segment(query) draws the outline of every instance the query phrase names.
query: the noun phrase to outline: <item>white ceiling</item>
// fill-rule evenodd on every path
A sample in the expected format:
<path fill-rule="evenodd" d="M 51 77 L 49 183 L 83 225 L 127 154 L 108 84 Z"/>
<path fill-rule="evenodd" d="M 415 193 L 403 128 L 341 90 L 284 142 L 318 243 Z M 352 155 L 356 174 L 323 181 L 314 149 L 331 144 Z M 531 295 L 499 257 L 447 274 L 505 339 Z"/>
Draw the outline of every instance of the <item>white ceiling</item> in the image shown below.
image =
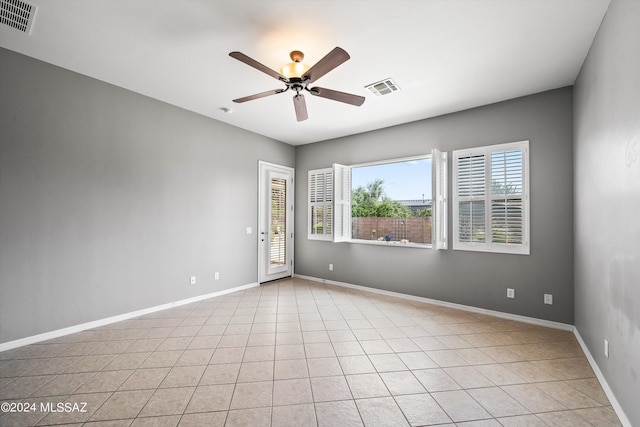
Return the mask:
<path fill-rule="evenodd" d="M 296 146 L 431 117 L 573 84 L 608 6 L 608 0 L 258 0 L 26 0 L 39 7 L 31 36 L 0 24 L 0 46 Z M 337 45 L 351 54 L 351 59 L 317 81 L 317 85 L 367 97 L 361 108 L 307 95 L 308 121 L 296 122 L 291 92 L 234 105 L 233 99 L 285 86 L 280 82 L 228 56 L 230 51 L 240 51 L 276 71 L 289 60 L 289 50 L 303 50 L 307 64 L 312 65 Z M 402 91 L 378 98 L 364 89 L 365 85 L 390 77 L 399 85 Z M 234 109 L 232 114 L 224 114 L 223 107 Z"/>

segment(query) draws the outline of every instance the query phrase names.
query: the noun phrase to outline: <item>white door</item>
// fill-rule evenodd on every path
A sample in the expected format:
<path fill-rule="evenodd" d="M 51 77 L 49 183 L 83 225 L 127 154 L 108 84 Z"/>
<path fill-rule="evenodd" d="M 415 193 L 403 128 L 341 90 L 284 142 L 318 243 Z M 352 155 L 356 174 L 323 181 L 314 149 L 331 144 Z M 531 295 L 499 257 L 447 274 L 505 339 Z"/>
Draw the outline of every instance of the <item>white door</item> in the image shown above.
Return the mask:
<path fill-rule="evenodd" d="M 293 193 L 293 183 L 294 169 L 260 161 L 259 166 L 259 223 L 258 246 L 259 282 L 262 283 L 293 275 L 293 220 L 294 216 Z"/>

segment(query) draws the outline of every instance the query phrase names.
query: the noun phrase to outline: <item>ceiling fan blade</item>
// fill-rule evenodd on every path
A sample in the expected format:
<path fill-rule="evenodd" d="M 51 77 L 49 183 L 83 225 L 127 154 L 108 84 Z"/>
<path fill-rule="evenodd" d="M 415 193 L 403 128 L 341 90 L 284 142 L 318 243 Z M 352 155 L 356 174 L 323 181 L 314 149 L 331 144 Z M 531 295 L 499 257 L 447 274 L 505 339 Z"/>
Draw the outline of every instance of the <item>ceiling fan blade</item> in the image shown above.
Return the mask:
<path fill-rule="evenodd" d="M 316 81 L 323 76 L 346 61 L 350 58 L 349 54 L 340 47 L 336 47 L 307 71 L 303 74 L 302 78 L 304 79 L 308 77 L 310 82 Z"/>
<path fill-rule="evenodd" d="M 308 119 L 307 109 L 304 97 L 302 94 L 296 94 L 293 98 L 297 121 L 303 121 Z"/>
<path fill-rule="evenodd" d="M 230 56 L 258 70 L 278 80 L 286 79 L 285 77 L 273 70 L 255 60 L 240 52 L 235 51 L 229 53 L 229 57 Z"/>
<path fill-rule="evenodd" d="M 356 106 L 360 106 L 365 102 L 365 97 L 360 96 L 347 93 L 324 88 L 319 87 L 315 87 L 308 90 L 312 95 L 345 103 L 350 104 Z"/>
<path fill-rule="evenodd" d="M 233 102 L 237 103 L 241 103 L 273 95 L 280 93 L 285 91 L 282 89 L 276 89 L 248 96 L 242 98 L 234 99 Z"/>

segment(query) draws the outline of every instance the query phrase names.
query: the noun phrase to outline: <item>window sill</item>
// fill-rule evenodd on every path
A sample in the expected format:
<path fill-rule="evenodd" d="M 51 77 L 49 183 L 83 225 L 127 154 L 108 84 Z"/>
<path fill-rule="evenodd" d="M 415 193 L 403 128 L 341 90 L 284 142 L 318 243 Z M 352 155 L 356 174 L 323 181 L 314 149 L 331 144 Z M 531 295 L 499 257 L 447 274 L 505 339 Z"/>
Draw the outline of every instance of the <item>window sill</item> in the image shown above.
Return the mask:
<path fill-rule="evenodd" d="M 431 249 L 433 244 L 421 243 L 404 243 L 396 241 L 391 241 L 389 242 L 385 241 L 371 240 L 351 239 L 345 243 L 357 244 L 370 245 L 374 246 L 395 247 L 407 248 L 420 249 Z"/>
<path fill-rule="evenodd" d="M 323 237 L 315 236 L 308 236 L 307 238 L 308 240 L 319 241 L 325 241 L 332 242 L 333 240 L 331 236 L 321 236 Z"/>
<path fill-rule="evenodd" d="M 523 255 L 530 255 L 530 250 L 528 246 L 511 246 L 495 244 L 494 245 L 478 244 L 469 243 L 463 244 L 458 243 L 454 245 L 452 249 L 455 251 L 466 251 L 475 252 L 496 253 L 500 254 Z"/>

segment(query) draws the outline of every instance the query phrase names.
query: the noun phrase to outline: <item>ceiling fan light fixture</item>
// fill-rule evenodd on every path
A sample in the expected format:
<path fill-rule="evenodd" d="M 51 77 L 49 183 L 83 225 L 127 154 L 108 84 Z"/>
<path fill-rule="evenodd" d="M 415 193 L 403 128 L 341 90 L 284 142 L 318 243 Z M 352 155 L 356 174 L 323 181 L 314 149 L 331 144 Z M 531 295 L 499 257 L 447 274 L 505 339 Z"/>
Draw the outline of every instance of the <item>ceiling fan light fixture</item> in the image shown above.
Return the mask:
<path fill-rule="evenodd" d="M 293 51 L 290 53 L 290 57 L 293 62 L 289 63 L 285 65 L 280 69 L 280 73 L 287 78 L 301 78 L 304 73 L 311 68 L 302 62 L 304 58 L 304 54 L 300 51 Z"/>
<path fill-rule="evenodd" d="M 288 78 L 299 78 L 310 68 L 308 65 L 298 62 L 292 62 L 283 66 L 280 71 L 282 75 Z"/>

